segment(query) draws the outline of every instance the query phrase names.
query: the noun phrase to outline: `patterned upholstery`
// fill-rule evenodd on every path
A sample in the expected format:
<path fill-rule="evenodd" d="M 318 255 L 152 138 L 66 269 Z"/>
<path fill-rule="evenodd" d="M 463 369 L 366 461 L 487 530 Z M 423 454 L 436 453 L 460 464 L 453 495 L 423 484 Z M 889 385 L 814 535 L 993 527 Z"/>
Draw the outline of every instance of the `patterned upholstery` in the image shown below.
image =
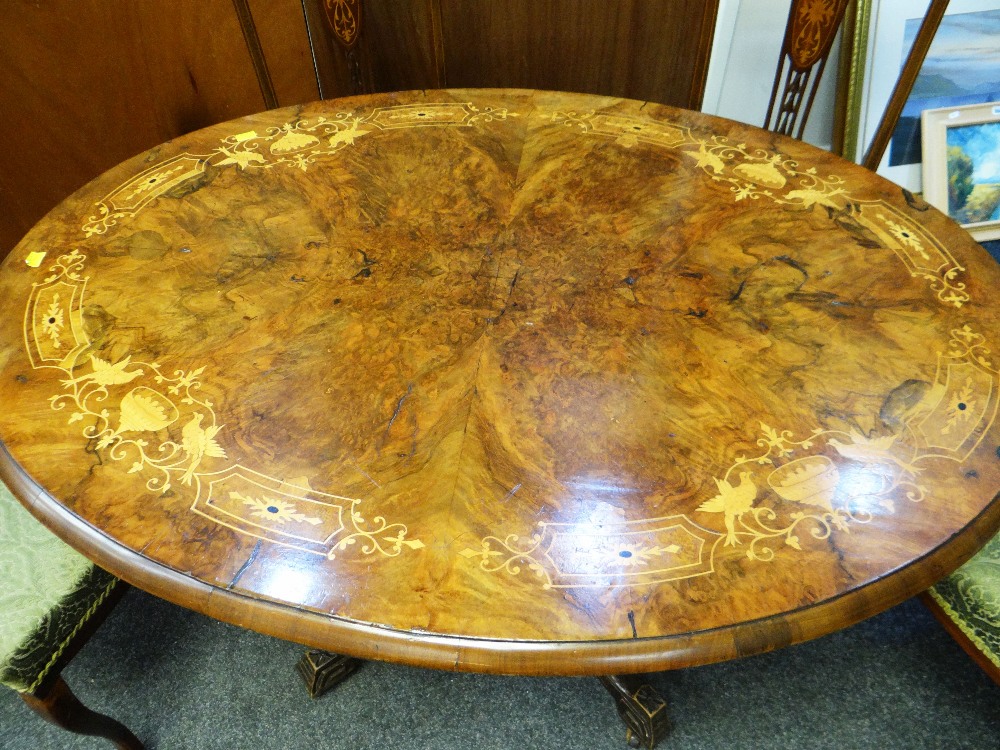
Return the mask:
<path fill-rule="evenodd" d="M 19 692 L 30 692 L 36 689 L 77 632 L 117 584 L 116 579 L 70 548 L 46 529 L 19 504 L 4 485 L 0 483 L 0 585 L 0 682 Z"/>
<path fill-rule="evenodd" d="M 993 664 L 1000 668 L 1000 535 L 997 535 L 970 561 L 929 590 L 931 596 L 956 625 Z"/>

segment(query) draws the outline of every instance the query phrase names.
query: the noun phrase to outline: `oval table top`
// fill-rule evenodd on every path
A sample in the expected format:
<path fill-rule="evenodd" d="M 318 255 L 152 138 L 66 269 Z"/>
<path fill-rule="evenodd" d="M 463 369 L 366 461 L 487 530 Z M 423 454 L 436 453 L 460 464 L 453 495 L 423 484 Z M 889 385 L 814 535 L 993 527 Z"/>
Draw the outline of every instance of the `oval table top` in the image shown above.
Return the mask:
<path fill-rule="evenodd" d="M 998 268 L 985 252 L 945 216 L 881 178 L 816 148 L 745 125 L 649 103 L 553 92 L 455 90 L 375 95 L 268 112 L 192 133 L 121 164 L 67 199 L 31 231 L 0 269 L 0 386 L 3 477 L 37 516 L 104 567 L 147 590 L 221 619 L 339 653 L 452 669 L 532 674 L 590 674 L 648 671 L 748 655 L 830 632 L 911 596 L 967 559 L 1000 525 Z"/>

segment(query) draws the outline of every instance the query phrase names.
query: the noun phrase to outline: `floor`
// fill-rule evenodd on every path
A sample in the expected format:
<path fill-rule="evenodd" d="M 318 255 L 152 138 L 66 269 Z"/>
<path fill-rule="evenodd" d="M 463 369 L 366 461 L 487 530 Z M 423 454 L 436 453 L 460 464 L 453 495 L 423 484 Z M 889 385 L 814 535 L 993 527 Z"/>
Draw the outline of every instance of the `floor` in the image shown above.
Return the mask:
<path fill-rule="evenodd" d="M 577 678 L 524 678 L 445 673 L 370 662 L 339 688 L 316 701 L 309 699 L 294 670 L 299 646 L 211 620 L 133 590 L 67 669 L 66 679 L 85 702 L 126 722 L 154 750 L 268 749 L 295 750 L 299 748 L 433 750 L 439 749 L 516 750 L 539 748 L 626 750 L 624 730 L 606 693 L 596 680 Z M 780 651 L 735 662 L 654 675 L 653 682 L 669 700 L 676 729 L 662 747 L 668 750 L 746 749 L 847 750 L 997 750 L 1000 746 L 1000 687 L 988 679 L 946 634 L 920 602 L 911 601 L 845 631 Z M 0 747 L 4 750 L 68 750 L 111 747 L 96 739 L 71 736 L 39 720 L 9 691 L 0 691 Z"/>

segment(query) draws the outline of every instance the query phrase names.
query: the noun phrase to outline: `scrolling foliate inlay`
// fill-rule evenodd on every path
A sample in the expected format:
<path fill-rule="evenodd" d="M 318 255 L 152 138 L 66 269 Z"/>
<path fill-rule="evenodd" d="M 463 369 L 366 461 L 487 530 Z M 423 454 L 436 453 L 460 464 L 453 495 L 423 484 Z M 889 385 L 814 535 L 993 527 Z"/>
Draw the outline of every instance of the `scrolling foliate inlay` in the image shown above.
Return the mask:
<path fill-rule="evenodd" d="M 829 539 L 834 532 L 850 533 L 851 528 L 897 512 L 897 501 L 923 502 L 928 490 L 919 480 L 924 460 L 945 458 L 965 460 L 995 421 L 1000 397 L 1000 377 L 981 336 L 967 327 L 954 331 L 948 351 L 940 355 L 936 382 L 907 413 L 900 432 L 880 435 L 818 429 L 802 440 L 761 422 L 760 453 L 739 457 L 713 483 L 692 514 L 634 521 L 596 521 L 572 524 L 543 523 L 526 538 L 517 534 L 483 537 L 478 547 L 466 548 L 460 554 L 487 572 L 524 576 L 546 589 L 657 583 L 713 574 L 719 549 L 742 549 L 748 559 L 765 563 L 774 561 L 780 549 L 804 550 L 804 546 Z"/>
<path fill-rule="evenodd" d="M 361 25 L 361 0 L 324 0 L 326 16 L 329 26 L 337 40 L 346 48 L 350 48 L 356 43 Z"/>
<path fill-rule="evenodd" d="M 526 539 L 514 534 L 502 538 L 493 536 L 484 537 L 478 549 L 466 548 L 458 554 L 479 564 L 482 570 L 493 573 L 502 571 L 517 576 L 524 570 L 545 589 L 658 583 L 713 573 L 713 549 L 721 537 L 719 533 L 697 525 L 684 515 L 630 522 L 558 523 L 541 523 L 538 530 Z"/>
<path fill-rule="evenodd" d="M 805 69 L 813 65 L 829 48 L 838 29 L 841 12 L 848 0 L 796 0 L 796 6 L 792 10 L 792 26 L 789 36 L 791 42 L 789 52 L 795 66 L 800 69 Z"/>
<path fill-rule="evenodd" d="M 643 143 L 675 150 L 689 157 L 715 182 L 728 185 L 735 201 L 767 199 L 791 208 L 812 209 L 817 206 L 824 208 L 838 227 L 868 240 L 872 238 L 898 256 L 912 276 L 927 280 L 940 301 L 958 307 L 971 300 L 964 284 L 956 279 L 965 270 L 940 242 L 915 221 L 885 201 L 860 200 L 851 196 L 845 180 L 837 175 L 821 176 L 815 167 L 802 168 L 799 163 L 780 154 L 762 149 L 749 149 L 745 143 L 733 143 L 724 136 L 696 137 L 689 128 L 622 115 L 599 113 L 557 112 L 552 117 L 553 123 L 572 127 L 583 133 L 608 137 L 627 149 Z"/>
<path fill-rule="evenodd" d="M 352 549 L 363 555 L 379 554 L 390 557 L 398 555 L 405 549 L 421 549 L 425 545 L 418 539 L 406 539 L 407 527 L 399 523 L 388 523 L 384 517 L 376 516 L 369 521 L 361 512 L 360 500 L 323 493 L 297 484 L 281 482 L 238 465 L 222 471 L 201 476 L 209 489 L 203 498 L 200 493 L 191 510 L 237 532 L 334 559 L 342 552 Z"/>
<path fill-rule="evenodd" d="M 910 422 L 923 454 L 961 461 L 966 460 L 980 443 L 995 420 L 1000 406 L 1000 372 L 991 358 L 983 336 L 966 326 L 951 332 L 951 339 L 947 351 L 938 353 L 938 364 L 935 382 L 916 407 Z"/>
<path fill-rule="evenodd" d="M 34 284 L 25 312 L 24 333 L 26 349 L 33 368 L 48 367 L 63 369 L 89 344 L 83 326 L 81 301 L 87 279 L 81 277 L 85 256 L 75 249 L 70 253 L 60 256 L 50 270 L 50 274 L 40 283 Z"/>
<path fill-rule="evenodd" d="M 97 213 L 89 218 L 82 228 L 86 236 L 104 234 L 122 219 L 134 216 L 152 201 L 182 184 L 203 174 L 208 166 L 219 167 L 238 166 L 241 170 L 266 169 L 289 166 L 306 171 L 318 160 L 355 144 L 358 139 L 388 130 L 423 127 L 469 127 L 520 115 L 504 108 L 478 107 L 471 102 L 414 104 L 375 108 L 365 117 L 343 112 L 331 117 L 306 118 L 269 128 L 261 134 L 252 130 L 224 137 L 213 153 L 205 155 L 180 154 L 145 170 L 114 190 L 96 205 Z"/>
<path fill-rule="evenodd" d="M 159 363 L 140 361 L 127 352 L 113 361 L 96 355 L 83 327 L 83 292 L 89 277 L 81 276 L 87 256 L 75 250 L 59 257 L 44 280 L 34 284 L 25 312 L 24 337 L 32 367 L 60 369 L 62 391 L 48 398 L 52 410 L 68 412 L 67 424 L 81 423 L 81 436 L 111 462 L 131 462 L 126 473 L 143 475 L 147 490 L 162 495 L 171 490 L 193 494 L 191 510 L 237 532 L 334 558 L 338 552 L 354 550 L 363 555 L 397 556 L 405 549 L 420 549 L 425 545 L 418 539 L 407 539 L 407 526 L 376 516 L 369 521 L 362 513 L 360 499 L 340 497 L 290 486 L 237 464 L 221 471 L 215 468 L 228 458 L 224 445 L 224 426 L 219 423 L 212 400 L 200 394 L 205 367 L 169 372 Z"/>
<path fill-rule="evenodd" d="M 181 154 L 147 169 L 137 175 L 112 192 L 97 204 L 97 215 L 91 216 L 82 228 L 87 236 L 104 233 L 121 219 L 134 215 L 156 198 L 168 192 L 179 185 L 204 173 L 207 163 L 206 158 L 185 154 Z"/>

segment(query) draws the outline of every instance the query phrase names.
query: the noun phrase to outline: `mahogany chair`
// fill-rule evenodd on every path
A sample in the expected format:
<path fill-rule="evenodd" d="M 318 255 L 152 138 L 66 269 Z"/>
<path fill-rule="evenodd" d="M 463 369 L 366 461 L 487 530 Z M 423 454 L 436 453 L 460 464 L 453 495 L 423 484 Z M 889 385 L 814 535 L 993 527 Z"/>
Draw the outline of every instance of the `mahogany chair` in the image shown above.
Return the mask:
<path fill-rule="evenodd" d="M 126 586 L 67 546 L 44 528 L 15 500 L 7 488 L 0 482 L 0 570 L 4 582 L 0 589 L 0 683 L 19 693 L 26 704 L 48 721 L 72 732 L 106 738 L 121 750 L 143 750 L 143 745 L 123 724 L 87 708 L 77 699 L 61 676 L 61 672 L 125 592 Z"/>
<path fill-rule="evenodd" d="M 778 133 L 801 139 L 827 61 L 850 0 L 792 0 L 764 127 Z M 860 164 L 873 171 L 878 168 L 937 30 L 949 4 L 949 0 L 932 0 L 923 21 L 901 70 L 898 79 L 871 143 Z"/>
<path fill-rule="evenodd" d="M 792 0 L 764 127 L 778 133 L 801 139 L 822 76 L 835 39 L 842 22 L 849 0 Z"/>

